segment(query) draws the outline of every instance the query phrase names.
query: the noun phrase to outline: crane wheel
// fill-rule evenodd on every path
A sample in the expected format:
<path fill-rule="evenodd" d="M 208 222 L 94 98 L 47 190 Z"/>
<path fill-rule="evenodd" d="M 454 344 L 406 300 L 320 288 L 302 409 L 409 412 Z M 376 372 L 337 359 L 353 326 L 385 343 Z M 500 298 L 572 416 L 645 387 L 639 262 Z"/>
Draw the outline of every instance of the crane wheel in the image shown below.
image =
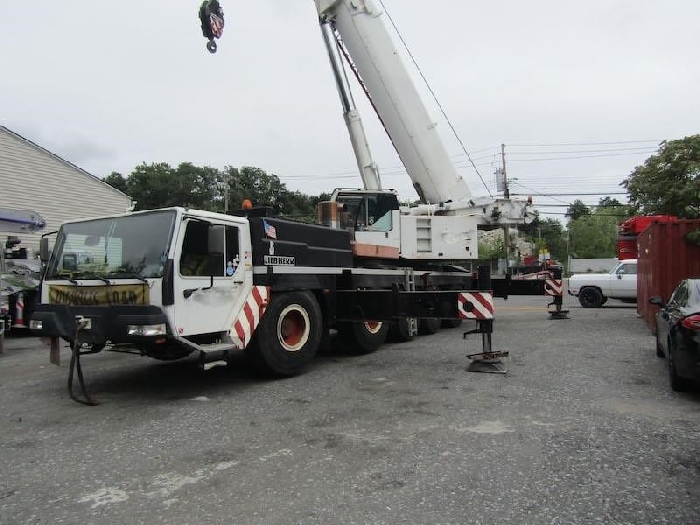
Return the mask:
<path fill-rule="evenodd" d="M 440 319 L 427 318 L 425 319 L 419 319 L 419 335 L 431 335 L 436 333 L 440 329 L 441 323 Z"/>
<path fill-rule="evenodd" d="M 312 293 L 304 291 L 297 291 L 274 295 L 256 331 L 252 341 L 246 347 L 245 354 L 255 367 L 267 374 L 284 377 L 294 376 L 301 372 L 316 354 L 320 346 L 323 326 L 321 308 Z"/>
<path fill-rule="evenodd" d="M 391 342 L 403 343 L 412 341 L 414 337 L 413 333 L 411 333 L 410 318 L 401 318 L 391 323 L 387 338 Z"/>
<path fill-rule="evenodd" d="M 385 322 L 369 322 L 349 322 L 339 323 L 338 328 L 338 336 L 344 347 L 350 352 L 356 354 L 368 354 L 376 351 L 385 342 L 389 329 L 389 323 Z"/>
<path fill-rule="evenodd" d="M 213 40 L 209 40 L 206 45 L 207 48 L 209 52 L 213 54 L 217 52 L 217 45 L 215 41 Z"/>

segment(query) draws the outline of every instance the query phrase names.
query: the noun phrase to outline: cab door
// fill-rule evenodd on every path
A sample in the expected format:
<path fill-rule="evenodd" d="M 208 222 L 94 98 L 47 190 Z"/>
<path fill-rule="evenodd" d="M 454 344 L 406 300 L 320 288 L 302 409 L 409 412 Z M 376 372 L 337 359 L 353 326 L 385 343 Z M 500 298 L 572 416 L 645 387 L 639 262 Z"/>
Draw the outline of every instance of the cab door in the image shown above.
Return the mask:
<path fill-rule="evenodd" d="M 195 217 L 185 217 L 175 255 L 174 309 L 175 331 L 181 337 L 220 333 L 229 331 L 238 312 L 242 307 L 247 296 L 246 289 L 252 287 L 252 272 L 248 271 L 245 263 L 250 253 L 249 236 L 244 234 L 245 225 Z"/>
<path fill-rule="evenodd" d="M 637 297 L 637 263 L 623 263 L 617 268 L 614 276 L 611 282 L 612 295 L 615 297 L 632 299 Z"/>

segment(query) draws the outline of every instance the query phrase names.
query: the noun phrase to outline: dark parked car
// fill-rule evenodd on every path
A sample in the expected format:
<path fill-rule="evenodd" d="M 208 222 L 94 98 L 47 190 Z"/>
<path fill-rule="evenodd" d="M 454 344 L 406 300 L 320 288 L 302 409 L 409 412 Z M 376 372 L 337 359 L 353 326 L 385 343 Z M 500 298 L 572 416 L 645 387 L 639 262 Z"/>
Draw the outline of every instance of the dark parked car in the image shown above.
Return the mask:
<path fill-rule="evenodd" d="M 668 302 L 664 303 L 663 299 L 658 296 L 651 297 L 649 302 L 662 308 L 656 316 L 657 333 L 656 342 L 657 357 L 667 357 L 671 386 L 674 391 L 684 391 L 690 389 L 694 383 L 700 382 L 700 278 L 690 278 L 681 281 L 674 290 Z"/>

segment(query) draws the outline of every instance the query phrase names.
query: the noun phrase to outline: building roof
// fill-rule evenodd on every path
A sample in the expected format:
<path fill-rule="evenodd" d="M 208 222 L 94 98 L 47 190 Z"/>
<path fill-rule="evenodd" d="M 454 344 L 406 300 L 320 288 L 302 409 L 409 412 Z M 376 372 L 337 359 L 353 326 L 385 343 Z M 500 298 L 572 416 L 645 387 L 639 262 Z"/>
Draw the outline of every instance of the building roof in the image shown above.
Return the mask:
<path fill-rule="evenodd" d="M 0 130 L 16 138 L 42 152 L 52 157 L 62 163 L 72 168 L 81 173 L 85 176 L 102 184 L 103 184 L 121 196 L 127 198 L 125 199 L 134 200 L 133 199 L 119 190 L 106 183 L 100 178 L 90 173 L 69 161 L 52 152 L 19 134 L 0 124 Z"/>

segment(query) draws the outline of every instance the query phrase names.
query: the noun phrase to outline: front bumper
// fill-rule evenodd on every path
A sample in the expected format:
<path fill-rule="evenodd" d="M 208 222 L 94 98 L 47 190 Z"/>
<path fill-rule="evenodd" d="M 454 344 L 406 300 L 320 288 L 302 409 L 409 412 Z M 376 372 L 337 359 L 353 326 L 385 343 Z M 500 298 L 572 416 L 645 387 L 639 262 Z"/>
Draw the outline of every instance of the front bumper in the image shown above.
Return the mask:
<path fill-rule="evenodd" d="M 152 342 L 165 335 L 129 335 L 128 327 L 135 325 L 149 325 L 168 324 L 167 317 L 159 307 L 147 305 L 109 306 L 105 307 L 93 306 L 80 306 L 52 304 L 36 306 L 30 322 L 31 334 L 42 337 L 59 337 L 73 341 L 78 333 L 78 318 L 89 319 L 89 328 L 80 330 L 79 339 L 83 343 L 103 345 L 109 341 L 114 344 L 129 343 L 135 344 Z M 171 335 L 169 327 L 166 335 Z"/>

